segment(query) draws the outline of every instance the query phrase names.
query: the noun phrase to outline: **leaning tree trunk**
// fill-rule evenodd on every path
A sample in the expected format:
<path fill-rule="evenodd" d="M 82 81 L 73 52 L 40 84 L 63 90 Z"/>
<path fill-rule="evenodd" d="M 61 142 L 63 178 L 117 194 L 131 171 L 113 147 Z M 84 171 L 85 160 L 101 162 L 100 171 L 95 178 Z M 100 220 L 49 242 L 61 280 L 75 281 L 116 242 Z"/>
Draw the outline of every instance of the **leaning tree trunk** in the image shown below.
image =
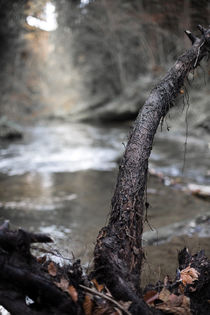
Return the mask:
<path fill-rule="evenodd" d="M 98 236 L 95 251 L 95 264 L 96 276 L 103 279 L 114 295 L 119 296 L 119 291 L 123 299 L 123 291 L 127 297 L 128 287 L 138 295 L 140 291 L 139 286 L 141 267 L 143 257 L 142 244 L 142 237 L 144 210 L 148 205 L 145 202 L 144 197 L 148 168 L 148 160 L 152 149 L 153 139 L 161 119 L 166 115 L 169 110 L 174 104 L 175 99 L 179 93 L 189 72 L 197 67 L 204 56 L 207 56 L 210 50 L 210 29 L 207 30 L 200 26 L 198 27 L 202 34 L 200 39 L 196 37 L 190 32 L 186 30 L 186 33 L 192 42 L 192 47 L 179 57 L 174 65 L 156 87 L 152 91 L 139 114 L 136 120 L 128 142 L 126 148 L 122 161 L 120 165 L 116 188 L 112 200 L 111 209 L 111 213 L 108 225 L 101 230 Z M 116 293 L 112 288 L 115 288 L 117 283 Z"/>
<path fill-rule="evenodd" d="M 166 114 L 173 104 L 189 72 L 198 66 L 203 57 L 207 56 L 210 50 L 210 30 L 198 26 L 202 34 L 200 39 L 193 36 L 188 30 L 186 33 L 193 43 L 192 47 L 181 56 L 160 82 L 153 90 L 138 116 L 128 142 L 124 156 L 121 163 L 116 187 L 112 202 L 111 214 L 108 225 L 101 230 L 98 236 L 94 254 L 95 265 L 94 270 L 90 275 L 84 275 L 78 260 L 61 267 L 45 257 L 37 259 L 31 253 L 32 244 L 38 242 L 43 243 L 52 241 L 47 235 L 29 233 L 23 230 L 10 231 L 7 221 L 0 229 L 0 304 L 10 311 L 12 315 L 33 314 L 51 315 L 56 314 L 89 315 L 98 314 L 164 314 L 169 312 L 176 314 L 191 314 L 190 309 L 191 305 L 195 314 L 207 314 L 210 310 L 209 298 L 210 288 L 210 263 L 202 252 L 192 257 L 184 251 L 179 255 L 180 269 L 180 277 L 173 282 L 166 281 L 162 287 L 154 288 L 154 297 L 142 299 L 140 289 L 140 277 L 143 254 L 141 242 L 145 204 L 144 197 L 148 167 L 148 160 L 152 149 L 153 139 L 160 121 Z M 155 308 L 150 308 L 147 304 L 152 302 Z M 33 300 L 25 304 L 28 297 Z M 156 308 L 154 301 L 159 303 Z"/>

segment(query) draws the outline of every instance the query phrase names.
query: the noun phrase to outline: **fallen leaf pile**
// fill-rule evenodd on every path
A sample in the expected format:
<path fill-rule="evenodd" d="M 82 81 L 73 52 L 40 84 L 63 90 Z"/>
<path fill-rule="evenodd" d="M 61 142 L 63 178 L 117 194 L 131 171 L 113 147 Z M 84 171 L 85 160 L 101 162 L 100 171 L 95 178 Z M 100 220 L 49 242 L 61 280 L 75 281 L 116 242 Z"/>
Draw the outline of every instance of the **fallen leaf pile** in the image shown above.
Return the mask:
<path fill-rule="evenodd" d="M 101 315 L 105 314 L 106 313 L 103 313 L 108 311 L 105 305 L 96 305 L 94 299 L 94 294 L 88 293 L 85 296 L 84 302 L 83 303 L 83 307 L 85 314 L 86 315 L 100 314 Z M 98 283 L 96 279 L 92 279 L 91 283 L 92 282 L 94 290 L 95 290 L 100 293 L 105 289 L 104 286 L 104 285 Z"/>
<path fill-rule="evenodd" d="M 199 278 L 199 272 L 189 265 L 189 266 L 180 272 L 179 287 L 179 295 L 170 292 L 167 285 L 169 280 L 166 276 L 163 289 L 159 292 L 156 290 L 148 290 L 144 296 L 144 300 L 148 305 L 167 313 L 178 315 L 191 315 L 190 306 L 190 299 L 184 295 L 185 289 L 187 285 L 191 285 Z M 103 284 L 99 284 L 96 279 L 92 279 L 92 288 L 90 288 L 80 285 L 86 291 L 83 304 L 83 308 L 85 315 L 103 315 L 107 314 L 112 315 L 130 314 L 128 310 L 131 302 L 125 303 L 121 301 L 120 302 L 116 302 L 107 288 Z M 77 290 L 73 285 L 68 282 L 70 281 L 63 276 L 58 281 L 53 283 L 63 291 L 66 292 L 70 295 L 72 300 L 76 303 L 78 302 L 78 294 Z M 48 273 L 53 277 L 58 277 L 58 272 L 57 267 L 52 261 L 48 265 Z M 192 286 L 192 288 L 197 289 Z"/>
<path fill-rule="evenodd" d="M 70 285 L 69 280 L 63 277 L 61 277 L 60 282 L 54 282 L 56 286 L 60 288 L 62 291 L 66 292 L 71 296 L 72 300 L 76 303 L 78 300 L 78 293 L 76 289 L 73 285 Z M 52 277 L 56 277 L 58 272 L 57 269 L 56 265 L 51 261 L 48 265 L 48 272 Z"/>
<path fill-rule="evenodd" d="M 180 295 L 177 295 L 169 291 L 166 286 L 167 282 L 165 279 L 164 284 L 164 288 L 159 292 L 155 290 L 151 290 L 147 291 L 143 298 L 146 303 L 151 306 L 170 314 L 179 315 L 191 315 L 190 306 L 190 299 L 184 295 L 185 287 L 188 285 L 192 285 L 197 279 L 198 281 L 199 273 L 197 270 L 193 268 L 189 266 L 184 269 L 180 272 L 180 282 L 179 289 Z M 196 288 L 193 289 L 196 290 Z"/>
<path fill-rule="evenodd" d="M 163 288 L 159 295 L 159 299 L 164 302 L 162 303 L 158 303 L 156 306 L 156 308 L 165 312 L 166 313 L 170 313 L 176 315 L 191 315 L 190 306 L 190 299 L 184 295 L 183 294 L 178 296 L 172 293 L 171 295 L 170 291 L 165 288 Z"/>
<path fill-rule="evenodd" d="M 190 308 L 190 299 L 182 294 L 183 295 L 176 295 L 172 293 L 166 288 L 165 287 L 158 293 L 157 291 L 153 290 L 148 291 L 144 296 L 144 301 L 151 306 L 152 306 L 167 313 L 173 314 L 176 315 L 191 315 Z"/>
<path fill-rule="evenodd" d="M 83 307 L 85 314 L 86 315 L 114 315 L 131 314 L 128 310 L 131 304 L 131 302 L 123 302 L 121 301 L 115 302 L 109 290 L 103 285 L 98 283 L 96 279 L 92 279 L 93 288 L 90 290 L 93 292 L 86 293 L 85 298 L 83 303 Z M 97 297 L 97 299 L 94 298 Z M 98 291 L 98 296 L 97 294 Z"/>

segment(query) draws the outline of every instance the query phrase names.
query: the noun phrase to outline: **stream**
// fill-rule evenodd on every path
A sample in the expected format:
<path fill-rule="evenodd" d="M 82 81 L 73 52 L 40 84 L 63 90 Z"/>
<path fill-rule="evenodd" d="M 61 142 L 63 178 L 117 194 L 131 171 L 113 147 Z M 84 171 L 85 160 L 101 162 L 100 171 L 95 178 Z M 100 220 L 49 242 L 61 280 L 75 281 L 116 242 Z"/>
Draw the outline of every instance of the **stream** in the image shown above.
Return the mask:
<path fill-rule="evenodd" d="M 110 207 L 110 201 L 114 190 L 120 157 L 122 156 L 130 127 L 130 123 L 123 123 L 103 126 L 59 121 L 44 121 L 33 126 L 25 126 L 23 139 L 12 142 L 1 141 L 0 146 L 0 220 L 9 219 L 13 227 L 22 227 L 31 231 L 50 233 L 54 238 L 57 248 L 65 255 L 79 257 L 86 266 L 91 263 L 94 242 L 100 228 L 106 224 Z M 171 257 L 177 254 L 177 250 L 190 242 L 198 247 L 202 245 L 208 251 L 210 217 L 209 200 L 195 197 L 188 191 L 182 188 L 191 182 L 201 184 L 210 185 L 210 172 L 209 145 L 201 139 L 188 137 L 186 160 L 184 174 L 182 174 L 185 136 L 177 131 L 169 132 L 158 132 L 150 161 L 150 167 L 154 172 L 162 176 L 150 175 L 148 185 L 148 198 L 150 205 L 148 212 L 149 224 L 145 224 L 144 243 L 149 258 L 159 266 L 160 255 L 157 251 L 163 250 L 165 255 Z M 151 272 L 152 266 L 146 264 L 145 274 L 148 281 L 148 276 Z M 171 180 L 177 183 L 171 186 Z M 170 273 L 166 267 L 163 268 Z"/>

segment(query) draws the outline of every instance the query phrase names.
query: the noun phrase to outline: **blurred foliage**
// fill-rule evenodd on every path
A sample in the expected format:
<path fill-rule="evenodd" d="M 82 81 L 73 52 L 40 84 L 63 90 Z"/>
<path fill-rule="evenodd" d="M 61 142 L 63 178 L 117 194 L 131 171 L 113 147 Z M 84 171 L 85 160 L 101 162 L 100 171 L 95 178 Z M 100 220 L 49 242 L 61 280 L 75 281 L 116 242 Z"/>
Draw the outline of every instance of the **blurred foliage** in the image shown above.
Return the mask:
<path fill-rule="evenodd" d="M 117 1 L 105 0 L 98 0 L 86 2 L 64 0 L 55 2 L 59 13 L 59 24 L 66 39 L 66 45 L 68 45 L 68 26 L 73 34 L 73 48 L 74 64 L 82 69 L 84 84 L 91 94 L 108 94 L 113 97 L 121 93 L 127 85 L 138 79 L 139 76 L 149 71 L 161 72 L 161 68 L 165 68 L 174 60 L 177 55 L 188 43 L 188 39 L 185 39 L 183 31 L 187 28 L 195 29 L 196 25 L 199 23 L 206 25 L 208 21 L 209 1 L 205 0 L 201 1 L 184 1 L 180 0 L 167 2 L 162 0 L 141 1 L 115 0 Z"/>
<path fill-rule="evenodd" d="M 46 4 L 47 0 L 0 0 L 0 38 L 1 42 L 0 55 L 0 63 L 1 67 L 0 80 L 1 101 L 0 114 L 6 114 L 10 117 L 24 117 L 28 115 L 32 118 L 48 114 L 65 116 L 81 104 L 103 104 L 122 94 L 127 88 L 146 76 L 151 75 L 151 81 L 153 77 L 162 75 L 179 54 L 190 44 L 183 31 L 187 29 L 195 30 L 198 23 L 207 25 L 210 8 L 209 0 L 178 0 L 174 1 L 154 0 L 114 0 L 80 0 L 52 0 L 56 8 L 58 27 L 54 32 L 47 32 L 29 26 L 26 22 L 27 15 L 38 16 Z"/>

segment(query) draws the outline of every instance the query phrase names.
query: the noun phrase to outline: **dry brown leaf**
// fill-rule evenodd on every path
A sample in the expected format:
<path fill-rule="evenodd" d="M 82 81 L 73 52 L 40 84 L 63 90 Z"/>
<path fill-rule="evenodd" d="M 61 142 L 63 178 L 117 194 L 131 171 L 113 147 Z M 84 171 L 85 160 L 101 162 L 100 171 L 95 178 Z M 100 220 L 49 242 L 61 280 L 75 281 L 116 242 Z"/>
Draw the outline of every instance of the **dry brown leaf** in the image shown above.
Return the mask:
<path fill-rule="evenodd" d="M 156 290 L 149 290 L 151 291 L 147 291 L 143 297 L 144 301 L 148 304 L 149 304 L 153 303 L 157 298 L 158 300 L 159 294 Z"/>
<path fill-rule="evenodd" d="M 186 284 L 191 284 L 196 280 L 198 280 L 199 273 L 196 269 L 192 268 L 189 265 L 188 267 L 182 270 L 180 276 L 181 279 L 184 286 L 188 285 Z"/>
<path fill-rule="evenodd" d="M 155 307 L 165 312 L 166 313 L 170 313 L 176 315 L 189 315 L 191 314 L 190 309 L 190 299 L 182 294 L 183 295 L 179 295 L 171 294 L 169 290 L 165 288 L 163 288 L 159 294 L 159 296 L 158 298 L 163 301 L 163 303 L 157 304 L 156 303 Z"/>
<path fill-rule="evenodd" d="M 163 302 L 167 302 L 171 293 L 170 292 L 169 290 L 164 287 L 159 294 L 159 299 L 163 301 Z"/>
<path fill-rule="evenodd" d="M 193 281 L 196 280 L 198 280 L 198 276 L 201 274 L 194 268 L 190 268 L 188 272 L 190 274 L 193 279 Z"/>
<path fill-rule="evenodd" d="M 184 287 L 183 283 L 180 283 L 179 288 L 179 292 L 180 294 L 184 294 L 185 290 L 185 285 Z"/>
<path fill-rule="evenodd" d="M 50 262 L 48 266 L 48 272 L 51 276 L 55 277 L 57 274 L 57 269 L 54 263 L 52 262 Z"/>
<path fill-rule="evenodd" d="M 75 303 L 78 301 L 78 294 L 74 286 L 72 285 L 71 284 L 68 288 L 68 292 L 70 295 L 72 299 Z"/>
<path fill-rule="evenodd" d="M 180 296 L 173 294 L 172 293 L 169 297 L 169 298 L 168 302 L 172 305 L 171 306 L 175 307 L 179 307 L 183 302 L 183 295 L 178 295 Z"/>
<path fill-rule="evenodd" d="M 89 295 L 85 295 L 85 298 L 83 303 L 83 307 L 85 314 L 86 315 L 92 315 L 93 305 L 93 303 Z"/>
<path fill-rule="evenodd" d="M 69 285 L 69 281 L 67 279 L 63 278 L 62 277 L 59 283 L 55 282 L 56 285 L 64 291 L 70 292 L 68 291 Z"/>
<path fill-rule="evenodd" d="M 104 288 L 104 285 L 103 284 L 99 284 L 95 278 L 93 279 L 92 280 L 93 284 L 94 282 L 95 288 L 98 290 L 96 291 L 102 292 Z"/>
<path fill-rule="evenodd" d="M 181 297 L 177 296 L 177 298 L 174 297 L 174 293 L 172 298 L 170 295 L 168 301 L 165 302 L 160 304 L 157 304 L 156 307 L 157 308 L 160 310 L 164 311 L 166 313 L 177 315 L 191 315 L 190 306 L 190 299 L 187 297 L 183 295 Z M 177 304 L 178 306 L 175 305 Z"/>
<path fill-rule="evenodd" d="M 193 282 L 192 277 L 191 276 L 187 274 L 183 274 L 181 277 L 183 285 L 186 286 L 188 284 L 192 284 Z"/>

